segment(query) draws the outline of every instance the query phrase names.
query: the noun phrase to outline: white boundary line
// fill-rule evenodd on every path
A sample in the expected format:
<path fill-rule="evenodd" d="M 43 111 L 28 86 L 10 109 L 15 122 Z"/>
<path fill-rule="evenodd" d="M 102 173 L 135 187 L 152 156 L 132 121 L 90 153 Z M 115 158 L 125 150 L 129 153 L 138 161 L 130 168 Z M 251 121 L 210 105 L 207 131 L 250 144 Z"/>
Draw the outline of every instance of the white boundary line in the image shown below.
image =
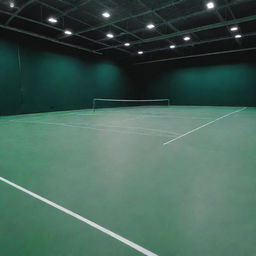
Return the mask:
<path fill-rule="evenodd" d="M 124 126 L 110 125 L 94 125 L 98 127 L 110 128 L 114 128 L 129 129 L 139 130 L 152 131 L 166 133 L 166 135 L 171 136 L 174 134 L 176 135 L 180 135 L 180 134 L 175 132 L 169 131 L 158 129 L 147 128 L 139 127 L 133 126 L 135 127 L 128 126 L 122 127 Z M 80 123 L 78 124 L 82 124 L 84 123 Z"/>
<path fill-rule="evenodd" d="M 164 146 L 171 143 L 184 137 L 192 133 L 209 125 L 216 122 L 229 116 L 242 111 L 248 108 L 246 107 L 245 106 L 244 108 L 234 111 L 218 118 L 201 126 L 198 127 L 186 133 L 175 138 L 164 143 L 163 144 Z"/>
<path fill-rule="evenodd" d="M 115 123 L 116 122 L 120 123 L 121 122 L 129 121 L 138 120 L 144 117 L 140 116 L 136 116 L 134 117 L 127 118 L 125 119 L 115 120 L 111 121 Z"/>
<path fill-rule="evenodd" d="M 138 114 L 138 117 L 134 118 L 132 118 L 121 120 L 119 121 L 123 121 L 136 119 L 142 117 L 150 117 L 163 118 L 180 119 L 202 119 L 207 120 L 205 119 L 210 119 L 213 117 L 197 117 L 179 116 L 173 116 L 170 114 L 171 115 L 153 114 L 145 114 L 141 113 L 143 114 Z M 72 113 L 73 115 L 84 116 L 94 116 L 105 115 L 101 113 L 91 114 L 80 114 Z M 127 113 L 123 114 L 122 113 L 119 115 L 130 115 L 134 116 L 135 114 L 137 117 L 137 113 L 130 113 L 132 114 Z M 109 112 L 105 111 L 108 113 L 113 113 L 118 111 L 107 111 Z"/>
<path fill-rule="evenodd" d="M 20 123 L 26 123 L 39 124 L 50 125 L 61 126 L 77 128 L 87 129 L 100 131 L 116 133 L 125 134 L 129 134 L 146 136 L 157 137 L 172 137 L 172 135 L 170 134 L 148 134 L 140 132 L 138 132 L 122 131 L 111 129 L 113 130 L 108 129 L 92 127 L 92 126 L 71 125 L 70 124 L 58 123 L 47 122 L 33 121 L 25 121 L 11 120 L 9 121 Z"/>
<path fill-rule="evenodd" d="M 145 255 L 150 256 L 156 256 L 158 255 L 148 250 L 117 234 L 101 226 L 94 222 L 83 217 L 78 214 L 55 203 L 45 198 L 26 189 L 2 177 L 0 177 L 0 181 L 1 181 L 25 193 L 49 205 L 81 221 L 98 230 L 116 239 L 130 247 L 140 252 Z"/>

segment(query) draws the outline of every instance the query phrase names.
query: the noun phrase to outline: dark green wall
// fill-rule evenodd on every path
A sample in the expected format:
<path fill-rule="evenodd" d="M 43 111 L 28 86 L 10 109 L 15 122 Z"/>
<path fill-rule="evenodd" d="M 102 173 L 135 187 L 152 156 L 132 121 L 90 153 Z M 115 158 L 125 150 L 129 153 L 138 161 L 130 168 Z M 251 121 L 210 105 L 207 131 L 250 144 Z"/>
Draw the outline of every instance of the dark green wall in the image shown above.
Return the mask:
<path fill-rule="evenodd" d="M 211 57 L 143 65 L 124 65 L 93 55 L 83 53 L 53 44 L 48 44 L 40 40 L 25 38 L 0 39 L 0 115 L 87 108 L 91 108 L 93 98 L 124 98 L 128 99 L 137 98 L 170 98 L 173 105 L 212 105 L 235 106 L 256 106 L 256 63 L 253 53 L 225 55 L 215 57 Z"/>
<path fill-rule="evenodd" d="M 20 86 L 20 76 L 19 67 L 17 59 L 18 55 L 17 44 L 5 41 L 0 41 L 0 114 L 16 113 L 18 110 L 21 103 Z"/>
<path fill-rule="evenodd" d="M 0 115 L 38 112 L 60 110 L 86 108 L 91 108 L 92 104 L 92 99 L 96 97 L 109 98 L 126 98 L 129 93 L 129 83 L 127 75 L 122 67 L 107 60 L 101 58 L 83 55 L 82 57 L 70 54 L 56 53 L 56 49 L 49 50 L 45 47 L 40 48 L 40 42 L 36 47 L 25 45 L 13 40 L 0 40 L 0 51 L 1 55 L 0 62 Z"/>
<path fill-rule="evenodd" d="M 183 105 L 212 105 L 235 106 L 256 106 L 256 63 L 237 60 L 231 63 L 222 64 L 228 61 L 228 56 L 221 56 L 222 60 L 211 64 L 211 58 L 192 61 L 183 65 L 182 62 L 172 63 L 149 64 L 141 66 L 137 66 L 138 77 L 140 77 L 141 91 L 141 98 L 171 98 L 172 104 Z"/>

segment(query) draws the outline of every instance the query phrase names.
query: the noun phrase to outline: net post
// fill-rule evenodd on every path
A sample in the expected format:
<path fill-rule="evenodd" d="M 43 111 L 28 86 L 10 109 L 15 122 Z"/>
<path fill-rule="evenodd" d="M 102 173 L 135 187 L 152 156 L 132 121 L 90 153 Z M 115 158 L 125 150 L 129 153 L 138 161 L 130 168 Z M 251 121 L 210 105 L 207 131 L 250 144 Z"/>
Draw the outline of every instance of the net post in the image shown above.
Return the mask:
<path fill-rule="evenodd" d="M 168 106 L 170 106 L 170 99 L 168 99 Z"/>

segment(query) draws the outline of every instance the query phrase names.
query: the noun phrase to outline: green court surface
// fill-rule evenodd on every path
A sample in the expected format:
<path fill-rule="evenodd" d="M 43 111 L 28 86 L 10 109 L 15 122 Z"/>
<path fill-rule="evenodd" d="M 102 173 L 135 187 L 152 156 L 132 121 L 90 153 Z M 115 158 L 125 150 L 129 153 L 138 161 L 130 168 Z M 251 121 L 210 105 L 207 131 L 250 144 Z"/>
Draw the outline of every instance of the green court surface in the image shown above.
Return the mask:
<path fill-rule="evenodd" d="M 116 255 L 120 256 L 143 255 L 190 256 L 256 256 L 256 250 L 256 112 L 256 108 L 224 107 L 169 106 L 171 107 L 145 107 L 100 109 L 95 112 L 87 110 L 45 113 L 0 117 L 0 206 L 0 256 L 45 256 Z M 133 242 L 149 251 L 144 253 L 42 201 L 5 182 L 3 178 L 55 203 Z"/>

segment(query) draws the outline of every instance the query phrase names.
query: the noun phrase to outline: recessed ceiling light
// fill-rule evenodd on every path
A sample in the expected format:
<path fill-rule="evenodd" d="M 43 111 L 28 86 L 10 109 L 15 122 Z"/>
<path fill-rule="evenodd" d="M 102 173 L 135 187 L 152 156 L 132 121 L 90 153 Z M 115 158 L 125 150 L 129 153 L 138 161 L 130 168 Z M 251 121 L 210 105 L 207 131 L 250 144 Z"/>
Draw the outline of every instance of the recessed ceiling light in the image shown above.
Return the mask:
<path fill-rule="evenodd" d="M 14 8 L 15 6 L 14 2 L 10 2 L 10 8 Z"/>
<path fill-rule="evenodd" d="M 48 20 L 48 22 L 53 23 L 57 23 L 59 21 L 57 19 L 53 17 L 49 17 Z"/>
<path fill-rule="evenodd" d="M 191 38 L 188 36 L 187 36 L 183 38 L 185 42 L 186 41 L 189 41 Z"/>
<path fill-rule="evenodd" d="M 239 38 L 243 37 L 239 34 L 235 35 L 235 38 Z"/>
<path fill-rule="evenodd" d="M 109 38 L 113 38 L 114 36 L 112 33 L 108 33 L 106 36 Z"/>
<path fill-rule="evenodd" d="M 108 12 L 103 12 L 102 15 L 103 17 L 107 18 L 111 17 L 110 13 Z"/>
<path fill-rule="evenodd" d="M 238 29 L 238 27 L 236 26 L 232 27 L 229 29 L 232 31 L 237 31 Z"/>
<path fill-rule="evenodd" d="M 211 9 L 215 8 L 215 3 L 211 1 L 212 2 L 208 2 L 206 5 L 208 9 Z"/>
<path fill-rule="evenodd" d="M 66 30 L 63 32 L 67 35 L 72 35 L 73 34 L 72 31 L 68 30 Z"/>
<path fill-rule="evenodd" d="M 172 49 L 176 48 L 176 46 L 174 45 L 170 45 L 171 50 Z"/>
<path fill-rule="evenodd" d="M 143 51 L 138 51 L 138 54 L 141 55 L 143 54 Z"/>
<path fill-rule="evenodd" d="M 128 42 L 124 44 L 124 46 L 129 47 L 130 46 L 130 42 L 129 44 Z"/>
<path fill-rule="evenodd" d="M 148 30 L 149 29 L 151 29 L 155 28 L 155 25 L 151 23 L 147 25 Z"/>

